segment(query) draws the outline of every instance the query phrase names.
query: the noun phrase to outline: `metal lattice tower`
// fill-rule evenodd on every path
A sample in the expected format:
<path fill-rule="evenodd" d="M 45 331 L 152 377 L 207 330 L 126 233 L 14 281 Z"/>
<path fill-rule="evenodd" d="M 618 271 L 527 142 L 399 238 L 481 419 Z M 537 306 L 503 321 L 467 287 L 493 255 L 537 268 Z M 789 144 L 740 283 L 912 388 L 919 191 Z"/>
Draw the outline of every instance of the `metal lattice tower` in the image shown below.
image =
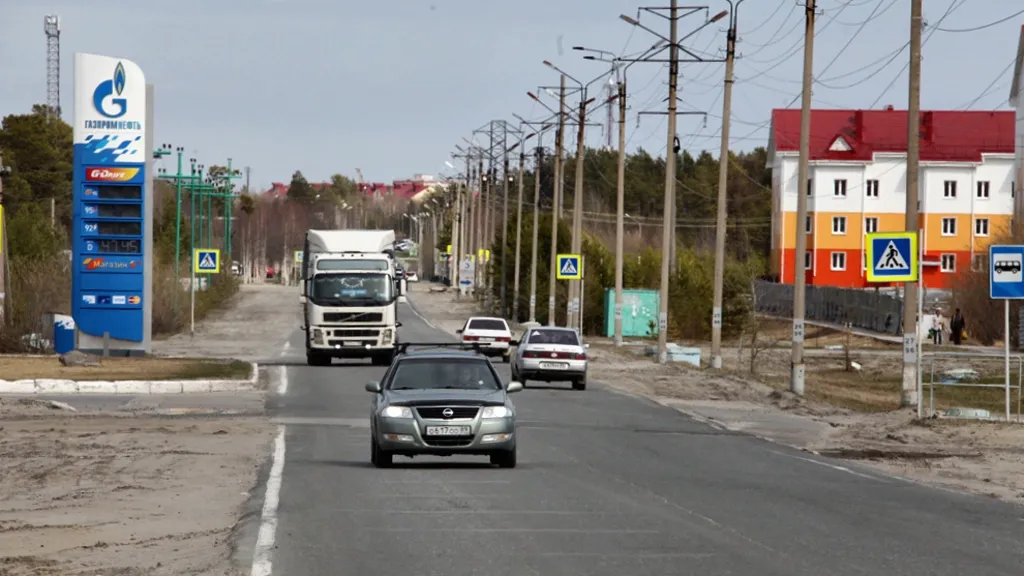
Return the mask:
<path fill-rule="evenodd" d="M 59 40 L 60 32 L 59 15 L 46 15 L 44 19 L 44 29 L 47 40 L 47 99 L 48 113 L 60 118 L 60 44 Z"/>

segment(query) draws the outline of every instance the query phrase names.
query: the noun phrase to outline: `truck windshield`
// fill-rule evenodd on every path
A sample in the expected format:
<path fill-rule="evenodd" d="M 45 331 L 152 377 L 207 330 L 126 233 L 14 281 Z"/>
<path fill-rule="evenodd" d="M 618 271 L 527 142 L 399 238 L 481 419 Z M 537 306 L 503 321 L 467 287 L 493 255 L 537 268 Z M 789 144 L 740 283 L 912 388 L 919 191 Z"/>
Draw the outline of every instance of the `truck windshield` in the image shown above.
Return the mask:
<path fill-rule="evenodd" d="M 376 273 L 337 272 L 339 273 L 320 273 L 315 275 L 312 282 L 312 291 L 311 298 L 317 305 L 336 306 L 382 305 L 391 303 L 394 299 L 394 283 L 388 274 Z"/>

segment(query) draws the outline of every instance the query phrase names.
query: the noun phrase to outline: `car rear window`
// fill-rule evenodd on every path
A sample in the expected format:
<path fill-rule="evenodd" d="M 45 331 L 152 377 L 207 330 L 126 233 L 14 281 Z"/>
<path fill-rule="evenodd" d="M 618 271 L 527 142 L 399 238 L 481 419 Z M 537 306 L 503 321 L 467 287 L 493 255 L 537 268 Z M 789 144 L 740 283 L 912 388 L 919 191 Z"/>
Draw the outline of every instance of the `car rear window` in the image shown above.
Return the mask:
<path fill-rule="evenodd" d="M 579 341 L 575 332 L 567 330 L 536 330 L 531 333 L 528 343 L 533 344 L 577 345 L 579 345 Z"/>
<path fill-rule="evenodd" d="M 495 319 L 475 319 L 470 321 L 468 329 L 477 330 L 485 330 L 504 331 L 508 329 L 504 321 Z"/>

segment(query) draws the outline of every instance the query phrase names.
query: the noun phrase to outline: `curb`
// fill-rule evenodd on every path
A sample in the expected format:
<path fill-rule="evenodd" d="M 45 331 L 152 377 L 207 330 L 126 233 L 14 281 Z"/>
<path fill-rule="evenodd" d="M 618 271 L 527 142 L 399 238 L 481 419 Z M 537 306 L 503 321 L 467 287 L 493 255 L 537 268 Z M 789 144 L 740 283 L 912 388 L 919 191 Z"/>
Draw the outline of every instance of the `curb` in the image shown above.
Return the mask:
<path fill-rule="evenodd" d="M 126 394 L 137 395 L 256 391 L 259 374 L 259 365 L 251 362 L 252 374 L 247 380 L 163 380 L 155 381 L 133 380 L 109 381 L 80 381 L 57 379 L 25 379 L 12 381 L 0 380 L 0 394 L 38 394 L 42 395 L 97 394 Z"/>

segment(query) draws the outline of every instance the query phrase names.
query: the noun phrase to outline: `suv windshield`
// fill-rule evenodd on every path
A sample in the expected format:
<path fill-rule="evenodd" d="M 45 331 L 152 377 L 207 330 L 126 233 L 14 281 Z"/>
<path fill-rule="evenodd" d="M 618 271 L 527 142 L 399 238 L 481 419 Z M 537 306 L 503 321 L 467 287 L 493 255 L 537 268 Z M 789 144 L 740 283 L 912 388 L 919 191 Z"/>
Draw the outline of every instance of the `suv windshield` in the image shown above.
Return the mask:
<path fill-rule="evenodd" d="M 507 330 L 507 326 L 502 320 L 494 319 L 472 319 L 466 329 L 479 330 L 503 331 Z"/>
<path fill-rule="evenodd" d="M 579 344 L 577 336 L 575 332 L 570 330 L 536 330 L 531 333 L 528 344 L 543 344 L 566 345 L 574 346 Z"/>
<path fill-rule="evenodd" d="M 437 390 L 444 389 L 497 391 L 503 388 L 489 361 L 483 358 L 409 358 L 398 361 L 387 388 L 391 390 Z"/>
<path fill-rule="evenodd" d="M 311 300 L 318 305 L 337 306 L 379 305 L 391 303 L 394 299 L 393 283 L 388 274 L 378 273 L 366 273 L 339 272 L 335 273 L 321 273 L 314 276 L 312 283 Z"/>

